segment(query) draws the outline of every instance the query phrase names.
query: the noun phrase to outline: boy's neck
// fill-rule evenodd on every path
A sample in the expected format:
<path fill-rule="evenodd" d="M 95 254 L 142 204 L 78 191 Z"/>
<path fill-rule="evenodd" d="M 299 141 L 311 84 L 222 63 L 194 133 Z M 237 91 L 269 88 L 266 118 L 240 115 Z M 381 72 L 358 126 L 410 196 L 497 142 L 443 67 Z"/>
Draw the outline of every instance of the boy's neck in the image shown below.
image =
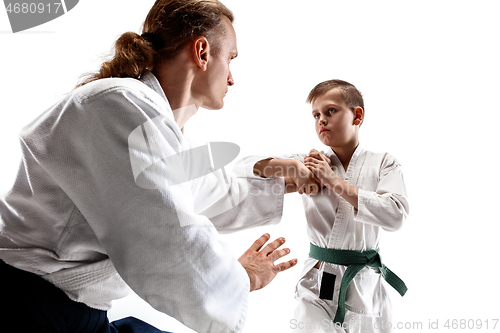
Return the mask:
<path fill-rule="evenodd" d="M 357 141 L 352 144 L 347 145 L 339 147 L 331 147 L 331 148 L 339 159 L 343 166 L 345 171 L 347 171 L 350 161 L 355 151 L 359 144 L 359 141 Z"/>

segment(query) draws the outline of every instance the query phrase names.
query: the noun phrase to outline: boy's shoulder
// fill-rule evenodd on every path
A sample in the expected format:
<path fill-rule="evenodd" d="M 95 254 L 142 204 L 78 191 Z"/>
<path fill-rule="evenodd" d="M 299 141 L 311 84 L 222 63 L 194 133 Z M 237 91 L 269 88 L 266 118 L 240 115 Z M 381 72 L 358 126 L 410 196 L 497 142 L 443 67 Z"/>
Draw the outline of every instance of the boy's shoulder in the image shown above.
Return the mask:
<path fill-rule="evenodd" d="M 372 158 L 387 159 L 396 159 L 394 155 L 388 152 L 376 152 L 364 149 L 363 149 L 362 153 L 363 153 Z"/>
<path fill-rule="evenodd" d="M 380 165 L 382 169 L 389 168 L 393 168 L 397 167 L 401 165 L 395 156 L 388 152 L 375 152 L 367 150 L 363 150 L 362 153 L 365 157 L 365 162 L 369 162 L 364 165 Z"/>

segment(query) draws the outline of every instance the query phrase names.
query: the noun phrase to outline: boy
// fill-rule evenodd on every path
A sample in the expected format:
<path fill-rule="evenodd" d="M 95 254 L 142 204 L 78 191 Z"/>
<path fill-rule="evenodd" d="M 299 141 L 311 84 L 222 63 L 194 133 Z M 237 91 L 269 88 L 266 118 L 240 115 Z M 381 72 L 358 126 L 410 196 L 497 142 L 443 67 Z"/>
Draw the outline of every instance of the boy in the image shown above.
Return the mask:
<path fill-rule="evenodd" d="M 254 167 L 254 173 L 264 177 L 292 177 L 300 194 L 305 193 L 303 200 L 311 245 L 309 258 L 305 261 L 304 274 L 297 284 L 296 293 L 299 303 L 290 326 L 294 332 L 389 332 L 391 325 L 391 308 L 383 278 L 402 295 L 407 291 L 404 283 L 381 263 L 378 253 L 380 228 L 393 232 L 400 228 L 408 213 L 409 207 L 401 167 L 395 158 L 386 153 L 380 154 L 367 151 L 359 146 L 359 129 L 364 117 L 364 105 L 362 95 L 352 84 L 338 79 L 319 83 L 310 93 L 306 101 L 312 105 L 312 115 L 315 120 L 315 130 L 321 142 L 331 148 L 324 154 L 312 149 L 309 155 L 293 155 L 291 159 L 268 159 L 257 162 Z"/>

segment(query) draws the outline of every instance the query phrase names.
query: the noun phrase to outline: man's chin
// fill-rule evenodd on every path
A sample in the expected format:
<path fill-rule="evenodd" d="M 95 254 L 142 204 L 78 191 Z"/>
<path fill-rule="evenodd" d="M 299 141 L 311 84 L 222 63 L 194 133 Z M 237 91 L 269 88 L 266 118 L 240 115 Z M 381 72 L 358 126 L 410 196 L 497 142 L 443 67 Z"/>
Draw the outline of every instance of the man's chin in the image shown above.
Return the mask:
<path fill-rule="evenodd" d="M 216 103 L 208 105 L 205 105 L 201 106 L 205 109 L 210 110 L 219 110 L 223 108 L 224 104 L 224 103 L 222 100 L 220 103 Z"/>

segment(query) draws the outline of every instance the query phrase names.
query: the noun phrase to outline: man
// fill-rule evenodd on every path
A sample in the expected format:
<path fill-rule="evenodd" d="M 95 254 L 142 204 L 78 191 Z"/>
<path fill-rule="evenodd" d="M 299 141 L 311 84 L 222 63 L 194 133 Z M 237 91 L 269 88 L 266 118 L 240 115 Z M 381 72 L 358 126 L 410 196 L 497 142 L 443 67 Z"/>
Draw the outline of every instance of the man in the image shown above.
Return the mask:
<path fill-rule="evenodd" d="M 229 232 L 280 220 L 284 195 L 277 195 L 276 188 L 285 191 L 283 179 L 262 180 L 253 175 L 253 161 L 247 161 L 243 174 L 227 179 L 222 169 L 194 179 L 189 176 L 194 167 L 210 164 L 188 159 L 172 159 L 196 148 L 183 134 L 184 124 L 201 108 L 220 109 L 228 87 L 234 84 L 229 67 L 230 61 L 237 56 L 236 36 L 232 24 L 232 13 L 216 0 L 158 0 L 146 18 L 143 36 L 132 33 L 124 33 L 115 44 L 115 56 L 61 101 L 22 130 L 23 165 L 13 188 L 0 203 L 0 260 L 0 274 L 3 283 L 1 312 L 3 324 L 16 325 L 14 332 L 155 332 L 159 330 L 132 318 L 108 324 L 106 313 L 112 300 L 125 296 L 129 287 L 158 310 L 172 316 L 198 332 L 240 332 L 244 324 L 249 292 L 266 286 L 277 273 L 296 265 L 296 259 L 274 265 L 275 261 L 288 253 L 289 249 L 278 249 L 285 241 L 280 238 L 264 247 L 270 235 L 263 235 L 237 260 L 220 245 L 217 231 Z M 185 181 L 179 182 L 179 171 L 189 174 Z"/>

